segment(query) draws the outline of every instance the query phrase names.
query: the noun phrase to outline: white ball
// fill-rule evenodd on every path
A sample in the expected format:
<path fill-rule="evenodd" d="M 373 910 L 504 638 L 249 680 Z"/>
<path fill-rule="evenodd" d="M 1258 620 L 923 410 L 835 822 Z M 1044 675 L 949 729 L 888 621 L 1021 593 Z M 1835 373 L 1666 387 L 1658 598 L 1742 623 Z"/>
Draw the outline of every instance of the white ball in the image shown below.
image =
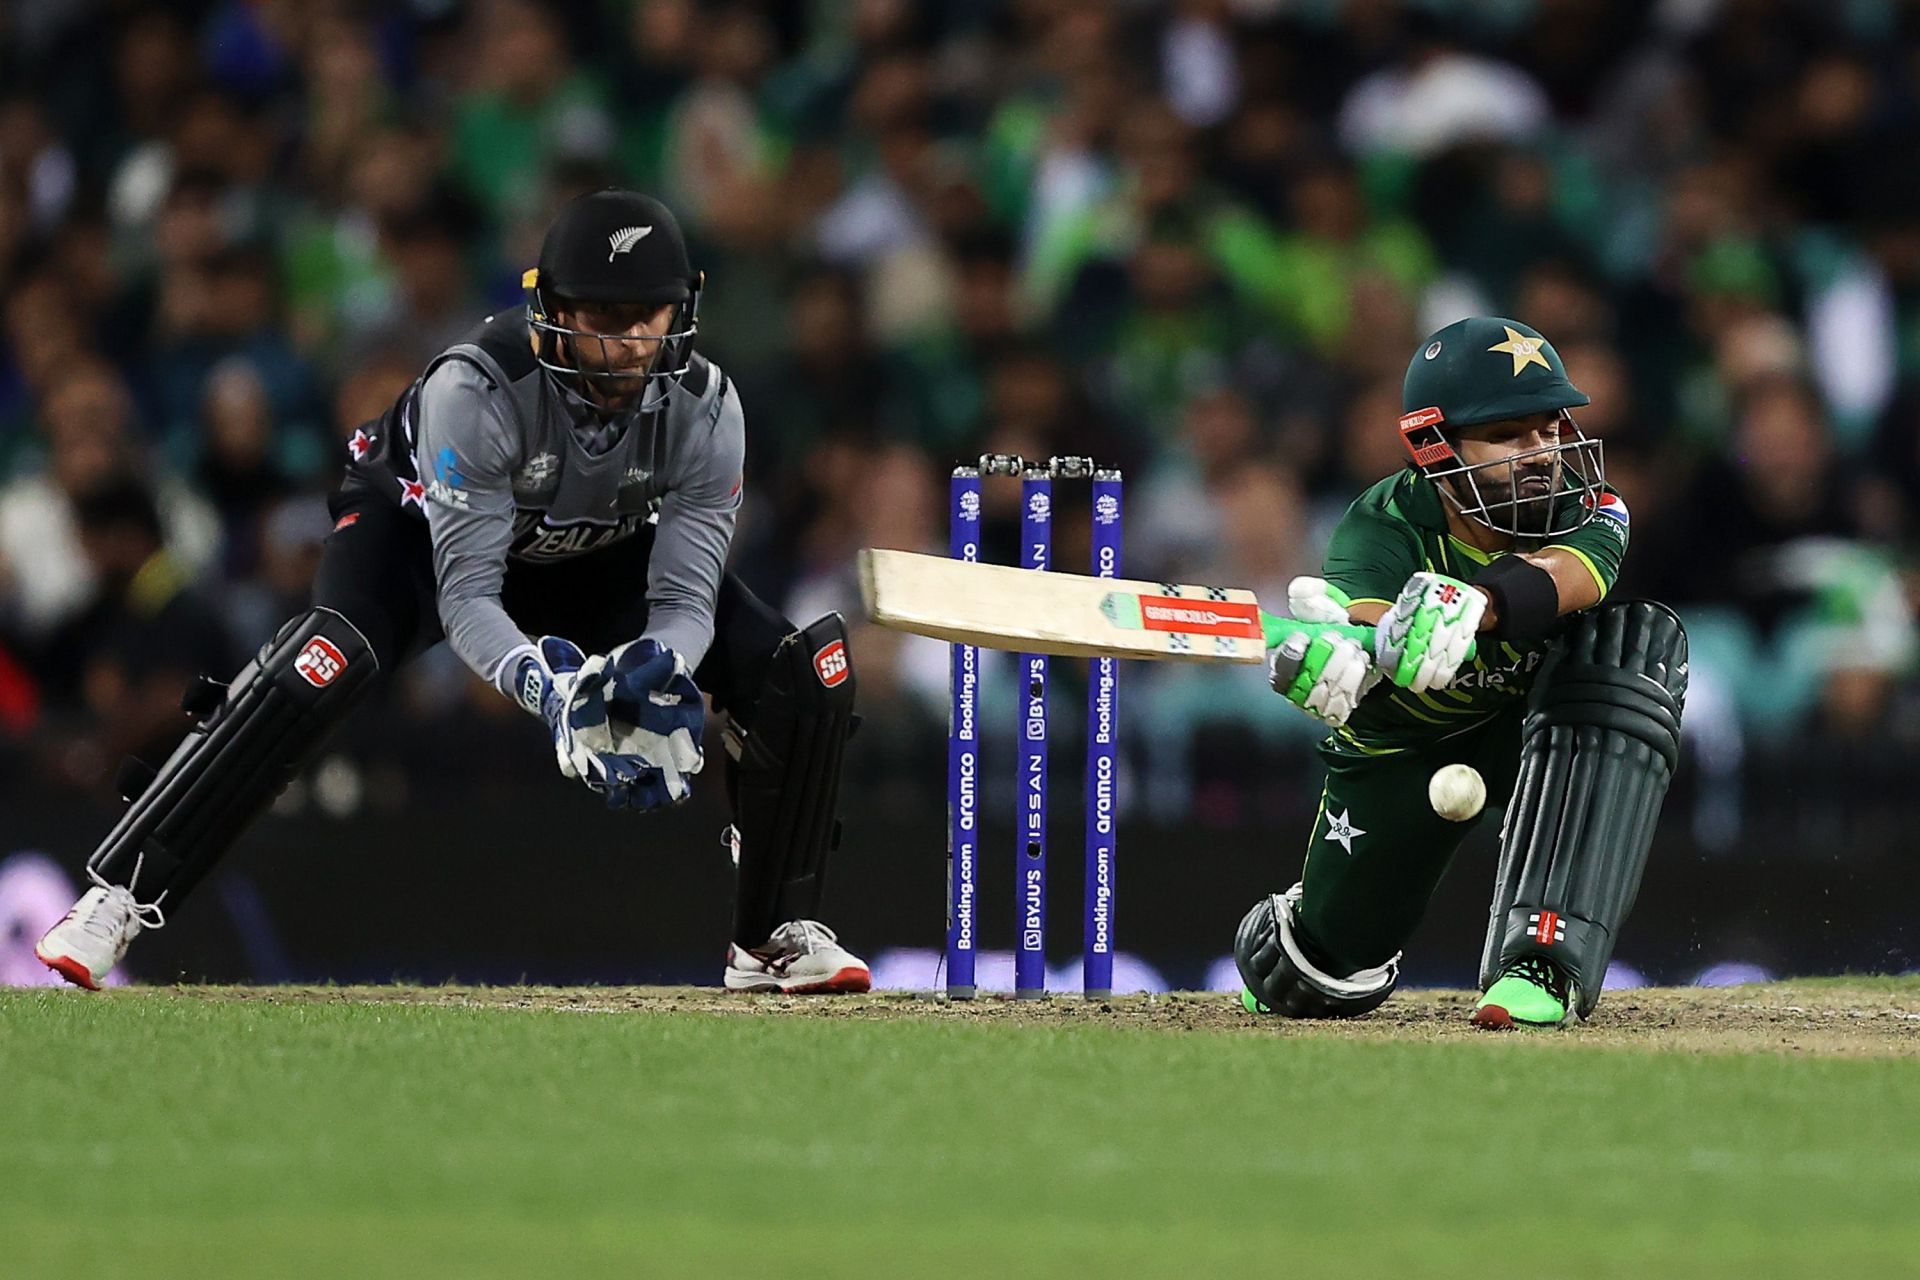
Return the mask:
<path fill-rule="evenodd" d="M 1469 765 L 1455 763 L 1445 766 L 1434 773 L 1429 781 L 1428 793 L 1431 806 L 1441 818 L 1454 822 L 1466 822 L 1476 818 L 1486 803 L 1486 787 L 1481 775 Z"/>

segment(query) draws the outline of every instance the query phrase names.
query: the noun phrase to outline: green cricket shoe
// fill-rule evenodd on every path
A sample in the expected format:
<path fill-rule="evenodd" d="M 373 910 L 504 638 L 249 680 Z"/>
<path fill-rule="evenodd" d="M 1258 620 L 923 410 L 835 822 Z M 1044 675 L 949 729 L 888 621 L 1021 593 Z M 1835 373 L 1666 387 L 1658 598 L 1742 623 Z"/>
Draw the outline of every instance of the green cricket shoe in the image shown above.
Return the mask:
<path fill-rule="evenodd" d="M 1569 981 L 1559 967 L 1545 957 L 1535 955 L 1524 957 L 1510 965 L 1482 996 L 1471 1018 L 1472 1025 L 1484 1029 L 1503 1030 L 1521 1026 L 1556 1027 L 1568 1022 L 1572 1005 Z"/>
<path fill-rule="evenodd" d="M 1247 1012 L 1257 1014 L 1267 1014 L 1272 1012 L 1270 1008 L 1258 999 L 1250 990 L 1243 987 L 1240 999 L 1241 1004 Z"/>

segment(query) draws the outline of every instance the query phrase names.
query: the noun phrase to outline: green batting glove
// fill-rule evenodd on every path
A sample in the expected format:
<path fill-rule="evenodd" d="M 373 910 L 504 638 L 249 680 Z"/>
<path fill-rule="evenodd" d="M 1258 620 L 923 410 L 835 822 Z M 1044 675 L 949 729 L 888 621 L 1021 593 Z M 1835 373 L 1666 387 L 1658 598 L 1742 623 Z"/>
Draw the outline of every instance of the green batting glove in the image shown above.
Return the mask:
<path fill-rule="evenodd" d="M 1269 678 L 1271 686 L 1292 704 L 1330 725 L 1342 725 L 1379 677 L 1372 664 L 1373 629 L 1348 623 L 1349 596 L 1320 578 L 1301 577 L 1288 584 L 1289 604 L 1293 620 L 1262 614 L 1263 633 L 1269 648 Z"/>
<path fill-rule="evenodd" d="M 1352 601 L 1350 595 L 1322 579 L 1304 577 L 1294 579 L 1289 586 L 1289 606 L 1293 617 L 1283 617 L 1260 611 L 1265 648 L 1273 650 L 1298 634 L 1318 635 L 1324 632 L 1348 636 L 1378 657 L 1376 627 L 1346 622 Z M 1471 662 L 1477 653 L 1477 643 L 1469 640 L 1464 661 Z"/>
<path fill-rule="evenodd" d="M 1486 596 L 1469 584 L 1441 574 L 1422 572 L 1413 575 L 1375 628 L 1374 655 L 1381 672 L 1396 685 L 1417 693 L 1446 688 L 1476 651 L 1474 637 L 1487 602 Z"/>
<path fill-rule="evenodd" d="M 1322 623 L 1296 623 L 1297 629 L 1269 652 L 1269 680 L 1272 687 L 1294 705 L 1330 725 L 1343 725 L 1378 679 L 1367 644 L 1350 633 L 1365 630 L 1344 624 Z"/>

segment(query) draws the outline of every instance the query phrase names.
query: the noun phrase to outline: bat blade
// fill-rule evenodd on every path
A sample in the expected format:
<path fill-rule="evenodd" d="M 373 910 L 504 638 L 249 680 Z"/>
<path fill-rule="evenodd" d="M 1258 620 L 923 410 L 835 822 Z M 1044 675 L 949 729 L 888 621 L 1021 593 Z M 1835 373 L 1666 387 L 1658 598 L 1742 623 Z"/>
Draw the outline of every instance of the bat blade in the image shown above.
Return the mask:
<path fill-rule="evenodd" d="M 1267 619 L 1250 590 L 1113 579 L 963 561 L 903 551 L 866 549 L 859 552 L 858 565 L 863 600 L 869 619 L 888 628 L 986 648 L 1062 656 L 1249 663 L 1264 661 L 1263 627 Z"/>

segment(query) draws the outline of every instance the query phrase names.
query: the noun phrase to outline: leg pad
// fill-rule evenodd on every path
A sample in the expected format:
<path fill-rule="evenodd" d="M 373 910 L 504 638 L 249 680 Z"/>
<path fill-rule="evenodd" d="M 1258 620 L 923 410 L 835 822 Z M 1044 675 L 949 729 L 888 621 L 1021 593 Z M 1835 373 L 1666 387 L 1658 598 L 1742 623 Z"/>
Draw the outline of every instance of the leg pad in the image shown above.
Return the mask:
<path fill-rule="evenodd" d="M 312 757 L 329 731 L 378 672 L 378 662 L 361 633 L 344 616 L 330 609 L 315 608 L 289 622 L 233 680 L 216 706 L 201 681 L 189 690 L 189 703 L 201 720 L 159 769 L 144 779 L 129 776 L 132 804 L 89 861 L 90 869 L 107 882 L 128 886 L 145 904 L 184 894 Z"/>
<path fill-rule="evenodd" d="M 1306 956 L 1294 920 L 1304 890 L 1297 884 L 1284 894 L 1273 894 L 1257 903 L 1242 920 L 1235 939 L 1235 960 L 1245 986 L 1269 1011 L 1291 1018 L 1344 1018 L 1367 1013 L 1386 1001 L 1398 982 L 1398 954 L 1383 965 L 1341 978 L 1325 973 Z"/>
<path fill-rule="evenodd" d="M 1681 750 L 1680 726 L 1687 681 L 1687 642 L 1680 619 L 1663 605 L 1639 601 L 1606 604 L 1577 616 L 1550 652 L 1534 684 L 1523 734 L 1520 769 L 1502 838 L 1500 865 L 1480 974 L 1483 990 L 1514 960 L 1537 953 L 1556 962 L 1575 984 L 1575 1010 L 1584 1018 L 1597 1002 L 1616 937 L 1637 895 L 1657 820 Z"/>
<path fill-rule="evenodd" d="M 855 678 L 843 619 L 835 612 L 784 638 L 775 653 L 753 712 L 752 729 L 738 736 L 735 800 L 740 869 L 734 940 L 747 947 L 761 945 L 781 922 L 815 917 L 822 892 L 826 856 L 838 842 L 838 798 L 843 753 L 854 724 Z"/>

